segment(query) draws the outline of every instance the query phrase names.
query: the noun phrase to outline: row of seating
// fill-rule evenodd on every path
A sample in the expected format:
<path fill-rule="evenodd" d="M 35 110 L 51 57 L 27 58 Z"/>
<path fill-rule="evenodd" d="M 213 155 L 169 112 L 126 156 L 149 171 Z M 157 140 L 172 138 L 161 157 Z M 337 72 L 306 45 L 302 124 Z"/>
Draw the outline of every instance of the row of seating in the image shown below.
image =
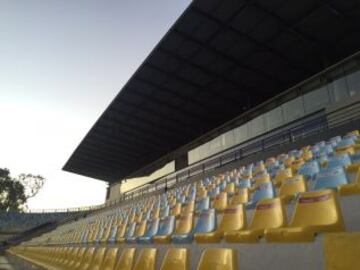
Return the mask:
<path fill-rule="evenodd" d="M 145 248 L 140 250 L 137 260 L 135 260 L 137 251 L 135 248 L 125 248 L 121 250 L 116 247 L 112 247 L 108 248 L 102 247 L 97 248 L 93 247 L 61 247 L 55 248 L 31 247 L 21 248 L 17 247 L 10 251 L 29 261 L 46 269 L 53 270 L 155 270 L 157 266 L 157 248 Z M 221 270 L 219 269 L 229 270 L 238 269 L 237 257 L 236 250 L 224 248 L 212 248 L 204 251 L 199 261 L 197 268 L 199 270 Z M 161 265 L 160 270 L 190 270 L 190 265 L 189 260 L 190 254 L 189 250 L 185 248 L 169 248 L 166 253 Z"/>
<path fill-rule="evenodd" d="M 104 210 L 73 222 L 63 224 L 54 230 L 22 244 L 12 251 L 30 261 L 35 259 L 46 265 L 51 269 L 64 269 L 61 263 L 49 259 L 60 251 L 79 254 L 80 250 L 84 250 L 82 257 L 86 254 L 85 249 L 99 250 L 120 247 L 124 249 L 148 245 L 149 249 L 161 247 L 169 248 L 171 243 L 176 244 L 206 243 L 211 244 L 223 242 L 232 243 L 251 243 L 266 242 L 270 243 L 301 242 L 313 242 L 317 234 L 321 233 L 346 231 L 345 223 L 340 205 L 340 196 L 360 194 L 360 160 L 359 147 L 360 137 L 357 130 L 342 137 L 338 136 L 326 142 L 322 142 L 283 154 L 212 176 L 169 189 L 162 193 L 125 202 L 114 208 Z M 55 254 L 49 255 L 50 250 Z"/>

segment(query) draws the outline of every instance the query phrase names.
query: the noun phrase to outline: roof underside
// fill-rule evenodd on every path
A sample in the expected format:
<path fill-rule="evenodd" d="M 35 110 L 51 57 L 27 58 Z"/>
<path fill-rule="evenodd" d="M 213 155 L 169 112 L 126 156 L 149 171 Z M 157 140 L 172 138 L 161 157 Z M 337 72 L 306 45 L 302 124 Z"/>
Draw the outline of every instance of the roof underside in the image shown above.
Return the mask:
<path fill-rule="evenodd" d="M 187 9 L 143 63 L 91 129 L 65 165 L 63 170 L 111 182 L 118 181 L 123 178 L 229 120 L 276 95 L 316 73 L 359 50 L 360 46 L 359 1 L 353 0 L 337 0 L 333 1 L 303 0 L 290 1 L 284 0 L 257 0 L 251 1 L 229 0 L 204 0 L 192 2 Z"/>

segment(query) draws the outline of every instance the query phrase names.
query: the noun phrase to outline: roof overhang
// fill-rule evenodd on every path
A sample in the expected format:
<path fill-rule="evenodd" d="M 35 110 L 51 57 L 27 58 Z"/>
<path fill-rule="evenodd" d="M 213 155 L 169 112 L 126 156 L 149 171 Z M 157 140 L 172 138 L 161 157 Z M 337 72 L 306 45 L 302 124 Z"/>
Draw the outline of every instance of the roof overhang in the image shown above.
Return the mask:
<path fill-rule="evenodd" d="M 111 182 L 115 182 L 130 175 L 149 164 L 185 145 L 218 126 L 249 110 L 342 59 L 358 51 L 360 47 L 360 25 L 358 21 L 360 14 L 360 1 L 341 0 L 325 1 L 308 0 L 286 1 L 243 1 L 201 0 L 193 1 L 134 74 L 97 121 L 68 160 L 63 169 L 67 171 Z M 144 171 L 135 175 L 151 173 Z"/>

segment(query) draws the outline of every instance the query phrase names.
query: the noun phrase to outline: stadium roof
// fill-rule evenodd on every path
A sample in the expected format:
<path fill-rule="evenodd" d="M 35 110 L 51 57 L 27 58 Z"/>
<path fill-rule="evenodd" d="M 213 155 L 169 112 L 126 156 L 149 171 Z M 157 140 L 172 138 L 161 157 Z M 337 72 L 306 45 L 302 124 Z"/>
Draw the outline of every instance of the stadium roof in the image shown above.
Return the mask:
<path fill-rule="evenodd" d="M 289 1 L 283 0 L 255 0 L 251 1 L 229 0 L 201 0 L 193 1 L 134 74 L 94 125 L 64 166 L 64 170 L 107 181 L 114 182 L 130 175 L 139 175 L 138 170 L 195 139 L 225 122 L 273 97 L 314 74 L 359 50 L 360 46 L 359 1 L 353 0 L 336 0 L 332 1 L 304 0 Z"/>

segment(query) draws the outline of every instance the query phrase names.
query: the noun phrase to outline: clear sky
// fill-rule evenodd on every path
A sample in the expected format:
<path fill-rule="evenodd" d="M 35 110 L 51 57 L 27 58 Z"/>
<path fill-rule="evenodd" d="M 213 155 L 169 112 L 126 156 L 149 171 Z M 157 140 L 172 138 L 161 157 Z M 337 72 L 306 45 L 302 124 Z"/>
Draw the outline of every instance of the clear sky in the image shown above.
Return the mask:
<path fill-rule="evenodd" d="M 48 180 L 39 194 L 28 203 L 31 209 L 46 208 L 63 208 L 99 204 L 104 202 L 106 187 L 104 182 L 65 172 L 60 170 L 71 154 L 93 124 L 133 73 L 190 2 L 190 0 L 111 0 L 60 0 L 0 0 L 0 167 L 8 167 L 14 176 L 23 172 L 43 175 Z"/>

